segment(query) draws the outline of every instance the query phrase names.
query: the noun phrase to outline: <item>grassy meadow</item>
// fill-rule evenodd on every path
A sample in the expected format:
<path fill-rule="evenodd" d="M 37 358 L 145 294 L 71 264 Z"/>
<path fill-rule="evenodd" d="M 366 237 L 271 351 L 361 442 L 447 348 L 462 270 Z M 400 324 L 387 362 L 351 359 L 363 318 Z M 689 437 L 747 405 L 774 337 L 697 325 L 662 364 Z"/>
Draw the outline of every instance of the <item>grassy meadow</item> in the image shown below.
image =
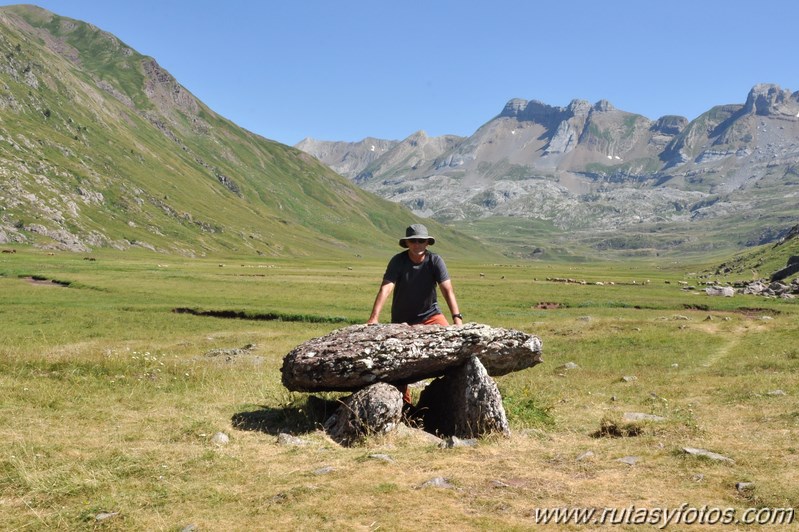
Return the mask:
<path fill-rule="evenodd" d="M 705 296 L 695 275 L 704 265 L 640 260 L 586 264 L 526 263 L 489 264 L 446 258 L 465 320 L 521 330 L 542 337 L 544 364 L 497 379 L 513 431 L 509 438 L 485 437 L 472 447 L 440 448 L 410 433 L 374 438 L 361 447 L 341 448 L 322 433 L 306 405 L 307 395 L 287 391 L 280 383 L 281 358 L 299 343 L 345 325 L 366 321 L 386 260 L 186 259 L 143 252 L 55 253 L 22 247 L 0 257 L 0 520 L 5 530 L 405 530 L 430 528 L 468 530 L 525 530 L 535 526 L 535 509 L 560 507 L 673 508 L 792 508 L 799 505 L 799 333 L 799 303 L 739 295 L 729 298 Z M 703 448 L 731 459 L 725 462 L 685 454 L 683 447 Z M 628 412 L 658 415 L 664 420 L 626 423 L 622 417 Z M 300 437 L 305 445 L 278 444 L 281 431 Z M 239 318 L 201 316 L 201 312 L 234 311 Z M 439 476 L 450 482 L 442 488 L 424 484 Z M 213 439 L 219 431 L 230 437 L 226 444 Z M 700 289 L 683 291 L 681 281 Z"/>

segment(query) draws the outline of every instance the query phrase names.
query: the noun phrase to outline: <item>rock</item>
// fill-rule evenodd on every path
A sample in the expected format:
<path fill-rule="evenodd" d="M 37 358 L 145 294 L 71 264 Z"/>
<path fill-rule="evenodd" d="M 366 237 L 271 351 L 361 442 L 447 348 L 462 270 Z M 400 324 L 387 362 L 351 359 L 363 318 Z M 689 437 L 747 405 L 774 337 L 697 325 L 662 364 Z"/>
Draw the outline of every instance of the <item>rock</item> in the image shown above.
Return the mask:
<path fill-rule="evenodd" d="M 300 438 L 287 433 L 280 433 L 277 438 L 277 443 L 281 445 L 296 446 L 301 446 L 309 444 L 307 441 Z"/>
<path fill-rule="evenodd" d="M 324 466 L 313 471 L 313 474 L 318 475 L 322 475 L 331 473 L 335 471 L 335 468 L 332 466 Z"/>
<path fill-rule="evenodd" d="M 625 412 L 622 417 L 622 420 L 629 423 L 646 421 L 653 422 L 660 422 L 665 421 L 666 418 L 659 416 L 650 414 L 633 412 Z"/>
<path fill-rule="evenodd" d="M 478 357 L 490 375 L 502 375 L 530 367 L 542 362 L 541 354 L 542 344 L 540 338 L 517 331 L 491 327 L 486 325 L 471 323 L 461 326 L 409 326 L 402 324 L 370 325 L 355 325 L 336 330 L 325 336 L 310 340 L 297 347 L 285 356 L 281 370 L 284 387 L 294 391 L 353 391 L 377 382 L 409 383 L 443 375 L 448 369 L 459 365 L 473 357 Z"/>
<path fill-rule="evenodd" d="M 405 440 L 411 443 L 419 443 L 439 447 L 443 447 L 447 444 L 444 440 L 434 435 L 419 428 L 409 426 L 403 423 L 402 422 L 392 434 L 393 437 Z"/>
<path fill-rule="evenodd" d="M 230 440 L 228 435 L 222 432 L 216 432 L 211 438 L 211 443 L 220 446 L 228 444 Z"/>
<path fill-rule="evenodd" d="M 576 461 L 579 461 L 577 462 L 583 461 L 590 460 L 594 458 L 595 454 L 594 452 L 589 450 L 583 453 L 576 457 Z"/>
<path fill-rule="evenodd" d="M 255 344 L 247 344 L 240 348 L 219 348 L 210 350 L 203 356 L 210 357 L 223 357 L 229 360 L 235 357 L 249 353 L 256 348 Z"/>
<path fill-rule="evenodd" d="M 568 362 L 558 367 L 557 369 L 562 369 L 569 370 L 578 369 L 579 367 L 576 363 L 572 362 Z"/>
<path fill-rule="evenodd" d="M 706 294 L 710 296 L 716 296 L 733 297 L 735 294 L 735 288 L 728 286 L 720 287 L 722 286 L 710 286 L 705 289 Z"/>
<path fill-rule="evenodd" d="M 509 435 L 510 431 L 499 390 L 477 357 L 473 357 L 466 363 L 430 383 L 421 394 L 416 410 L 425 430 L 432 433 L 463 438 L 474 438 L 490 433 L 498 433 Z"/>
<path fill-rule="evenodd" d="M 379 454 L 372 454 L 368 455 L 368 458 L 385 462 L 389 463 L 393 463 L 394 461 L 391 457 L 385 454 L 381 454 L 377 453 Z"/>
<path fill-rule="evenodd" d="M 385 434 L 393 430 L 400 423 L 403 403 L 402 394 L 395 386 L 384 383 L 377 383 L 356 392 L 344 400 L 342 406 L 325 422 L 324 426 L 327 432 L 333 440 L 343 445 L 348 446 L 362 442 L 367 436 Z"/>
<path fill-rule="evenodd" d="M 637 377 L 635 376 L 624 376 L 620 379 L 624 382 L 633 382 L 637 380 Z"/>
<path fill-rule="evenodd" d="M 445 448 L 471 447 L 475 447 L 479 444 L 476 439 L 462 439 L 455 436 L 450 436 L 444 440 L 440 446 L 440 447 Z"/>
<path fill-rule="evenodd" d="M 731 463 L 734 463 L 734 460 L 725 456 L 703 449 L 698 448 L 684 447 L 683 450 L 686 453 L 695 456 L 700 456 L 708 458 L 715 461 L 719 461 Z"/>
<path fill-rule="evenodd" d="M 438 488 L 451 489 L 455 487 L 449 480 L 443 477 L 435 477 L 423 483 L 419 488 Z"/>
<path fill-rule="evenodd" d="M 636 465 L 640 460 L 640 458 L 635 456 L 626 456 L 615 460 L 624 463 L 631 466 Z"/>
<path fill-rule="evenodd" d="M 755 486 L 753 482 L 737 482 L 735 486 L 737 491 L 740 492 L 748 491 L 753 490 Z"/>
<path fill-rule="evenodd" d="M 770 279 L 772 281 L 779 281 L 799 272 L 799 262 L 790 263 L 789 261 L 789 265 L 784 268 L 773 273 Z"/>

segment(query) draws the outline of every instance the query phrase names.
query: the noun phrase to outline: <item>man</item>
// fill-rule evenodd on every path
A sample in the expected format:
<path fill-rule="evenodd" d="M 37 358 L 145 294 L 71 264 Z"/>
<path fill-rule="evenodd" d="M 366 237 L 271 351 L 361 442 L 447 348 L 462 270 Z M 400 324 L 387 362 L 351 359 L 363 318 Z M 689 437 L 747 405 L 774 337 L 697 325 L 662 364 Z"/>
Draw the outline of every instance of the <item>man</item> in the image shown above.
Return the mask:
<path fill-rule="evenodd" d="M 428 324 L 449 325 L 437 302 L 436 285 L 440 288 L 452 314 L 455 325 L 461 325 L 463 317 L 460 313 L 452 284 L 445 263 L 439 255 L 431 252 L 426 248 L 435 243 L 435 238 L 429 235 L 426 227 L 421 224 L 413 224 L 406 229 L 406 237 L 399 239 L 399 245 L 407 250 L 394 256 L 389 262 L 367 323 L 372 324 L 378 323 L 381 310 L 392 291 L 391 323 L 406 323 L 410 325 Z"/>
<path fill-rule="evenodd" d="M 455 324 L 460 326 L 463 321 L 448 272 L 443 259 L 437 254 L 430 252 L 427 248 L 435 243 L 435 238 L 429 235 L 426 226 L 419 224 L 413 224 L 407 228 L 405 237 L 399 240 L 399 245 L 407 250 L 394 256 L 389 262 L 375 300 L 368 324 L 377 324 L 382 309 L 392 291 L 391 323 L 406 323 L 410 325 L 449 325 L 438 304 L 436 286 L 440 288 L 450 310 Z M 397 386 L 403 394 L 403 399 L 407 404 L 411 404 L 411 395 L 406 385 Z"/>

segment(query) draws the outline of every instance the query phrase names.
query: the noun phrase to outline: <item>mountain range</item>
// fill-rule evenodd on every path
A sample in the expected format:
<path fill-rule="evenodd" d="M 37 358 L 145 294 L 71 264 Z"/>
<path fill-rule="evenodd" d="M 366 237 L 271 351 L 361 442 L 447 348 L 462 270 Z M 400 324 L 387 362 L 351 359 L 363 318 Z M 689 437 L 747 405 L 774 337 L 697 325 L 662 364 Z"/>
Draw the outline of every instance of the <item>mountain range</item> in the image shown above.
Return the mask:
<path fill-rule="evenodd" d="M 536 101 L 514 99 L 469 137 L 452 136 L 428 137 L 422 130 L 401 141 L 367 138 L 356 143 L 306 139 L 295 145 L 365 189 L 410 208 L 416 214 L 469 228 L 473 233 L 507 242 L 521 257 L 540 253 L 543 245 L 565 240 L 582 243 L 594 251 L 613 249 L 649 254 L 665 251 L 703 251 L 751 246 L 777 240 L 797 223 L 799 188 L 799 94 L 772 84 L 759 84 L 751 89 L 744 103 L 715 106 L 692 121 L 680 116 L 664 116 L 654 120 L 618 109 L 604 99 L 594 104 L 574 99 L 565 109 Z"/>
<path fill-rule="evenodd" d="M 396 249 L 406 226 L 419 220 L 408 209 L 363 190 L 305 153 L 251 133 L 212 111 L 151 57 L 141 55 L 114 36 L 90 24 L 51 13 L 34 5 L 0 7 L 0 244 L 19 244 L 85 253 L 97 248 L 144 249 L 193 257 L 222 254 L 264 256 L 347 256 L 381 254 Z M 479 241 L 429 219 L 430 231 L 439 237 L 440 247 L 466 253 L 485 253 Z"/>
<path fill-rule="evenodd" d="M 617 109 L 604 100 L 593 105 L 577 99 L 565 108 L 515 98 L 471 136 L 429 137 L 421 131 L 401 141 L 368 138 L 356 143 L 305 140 L 296 147 L 281 145 L 239 127 L 198 100 L 153 58 L 139 54 L 116 37 L 92 25 L 28 5 L 0 7 L 0 244 L 18 244 L 86 253 L 96 248 L 141 249 L 192 256 L 220 254 L 268 256 L 385 256 L 407 225 L 422 220 L 438 238 L 437 249 L 466 256 L 544 258 L 678 254 L 731 251 L 780 239 L 796 222 L 799 181 L 799 94 L 769 84 L 754 86 L 744 103 L 716 106 L 693 121 L 673 115 L 654 120 Z"/>

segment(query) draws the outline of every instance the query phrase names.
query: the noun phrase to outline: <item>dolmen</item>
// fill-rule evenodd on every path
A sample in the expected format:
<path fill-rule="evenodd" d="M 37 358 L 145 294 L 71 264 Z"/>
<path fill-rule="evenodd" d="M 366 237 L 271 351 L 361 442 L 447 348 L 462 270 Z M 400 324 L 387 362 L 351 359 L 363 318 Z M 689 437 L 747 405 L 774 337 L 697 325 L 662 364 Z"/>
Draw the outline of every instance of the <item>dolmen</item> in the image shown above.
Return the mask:
<path fill-rule="evenodd" d="M 347 391 L 354 393 L 341 399 L 340 405 L 324 423 L 324 428 L 333 439 L 343 445 L 352 445 L 363 441 L 367 436 L 391 432 L 404 420 L 420 426 L 426 431 L 442 437 L 473 438 L 493 433 L 508 435 L 510 431 L 498 387 L 492 378 L 532 367 L 542 362 L 542 343 L 539 337 L 515 330 L 491 327 L 483 324 L 470 323 L 459 326 L 385 324 L 355 325 L 339 329 L 299 345 L 285 356 L 281 370 L 283 384 L 288 390 L 304 392 Z M 399 387 L 428 379 L 433 379 L 423 390 L 416 405 L 405 405 Z"/>

